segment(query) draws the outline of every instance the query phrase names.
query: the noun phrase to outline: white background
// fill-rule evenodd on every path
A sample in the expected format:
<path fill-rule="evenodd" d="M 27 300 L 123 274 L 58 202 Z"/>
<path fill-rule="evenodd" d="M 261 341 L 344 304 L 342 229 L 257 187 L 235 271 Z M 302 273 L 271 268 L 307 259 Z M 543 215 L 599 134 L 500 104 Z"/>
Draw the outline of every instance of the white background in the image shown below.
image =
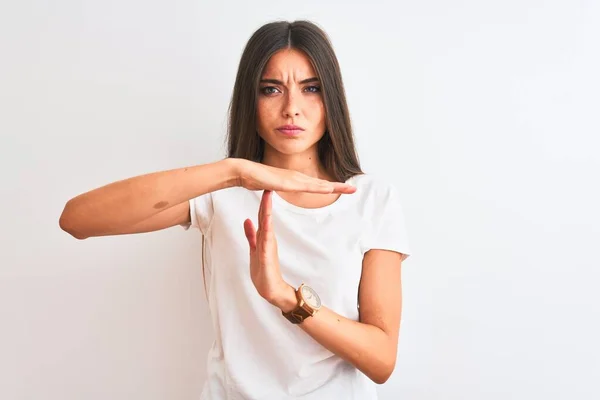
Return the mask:
<path fill-rule="evenodd" d="M 106 183 L 144 173 L 215 161 L 223 156 L 226 112 L 241 51 L 253 31 L 270 20 L 309 18 L 328 31 L 341 64 L 363 168 L 391 179 L 401 190 L 413 253 L 404 266 L 404 310 L 397 367 L 391 379 L 379 389 L 381 399 L 491 400 L 496 399 L 600 399 L 597 381 L 600 371 L 598 291 L 600 230 L 599 138 L 600 7 L 596 1 L 378 1 L 229 2 L 112 0 L 108 1 L 10 1 L 0 5 L 0 397 L 4 400 L 143 400 L 198 399 L 203 381 L 206 351 L 212 339 L 201 281 L 199 233 L 176 228 L 148 234 L 75 240 L 59 229 L 58 218 L 68 198 Z"/>

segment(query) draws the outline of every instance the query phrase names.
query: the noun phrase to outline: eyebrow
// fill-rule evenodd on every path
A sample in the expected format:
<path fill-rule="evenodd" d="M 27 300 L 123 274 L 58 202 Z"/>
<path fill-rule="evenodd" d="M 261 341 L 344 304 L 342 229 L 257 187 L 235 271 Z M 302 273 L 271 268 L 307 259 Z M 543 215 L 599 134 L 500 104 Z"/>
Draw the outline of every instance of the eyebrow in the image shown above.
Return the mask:
<path fill-rule="evenodd" d="M 281 85 L 283 85 L 283 82 L 275 79 L 261 79 L 260 83 L 271 83 Z M 310 77 L 312 78 L 305 79 L 299 82 L 302 84 L 313 82 L 318 82 L 319 80 L 319 78 L 315 77 Z"/>

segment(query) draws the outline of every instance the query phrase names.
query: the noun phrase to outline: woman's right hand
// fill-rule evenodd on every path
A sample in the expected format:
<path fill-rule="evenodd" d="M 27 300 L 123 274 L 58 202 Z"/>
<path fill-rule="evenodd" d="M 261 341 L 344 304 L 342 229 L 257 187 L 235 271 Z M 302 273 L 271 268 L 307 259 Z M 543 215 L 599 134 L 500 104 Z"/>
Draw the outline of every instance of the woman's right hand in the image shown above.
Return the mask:
<path fill-rule="evenodd" d="M 238 159 L 238 169 L 239 185 L 250 190 L 266 190 L 288 192 L 306 192 L 327 194 L 332 193 L 337 193 L 350 194 L 356 191 L 355 187 L 347 183 L 333 182 L 321 179 L 311 177 L 296 171 L 269 166 L 259 163 L 243 159 Z"/>

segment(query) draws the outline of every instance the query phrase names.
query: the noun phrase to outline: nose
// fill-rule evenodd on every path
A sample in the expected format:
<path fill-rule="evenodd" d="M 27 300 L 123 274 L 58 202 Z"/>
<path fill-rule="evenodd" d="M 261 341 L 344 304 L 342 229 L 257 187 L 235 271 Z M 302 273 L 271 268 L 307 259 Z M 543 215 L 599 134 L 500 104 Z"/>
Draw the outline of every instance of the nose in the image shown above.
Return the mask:
<path fill-rule="evenodd" d="M 286 101 L 284 105 L 283 110 L 284 117 L 291 117 L 298 116 L 300 112 L 299 105 L 296 99 L 295 100 L 295 96 L 288 92 L 287 96 L 286 97 Z"/>

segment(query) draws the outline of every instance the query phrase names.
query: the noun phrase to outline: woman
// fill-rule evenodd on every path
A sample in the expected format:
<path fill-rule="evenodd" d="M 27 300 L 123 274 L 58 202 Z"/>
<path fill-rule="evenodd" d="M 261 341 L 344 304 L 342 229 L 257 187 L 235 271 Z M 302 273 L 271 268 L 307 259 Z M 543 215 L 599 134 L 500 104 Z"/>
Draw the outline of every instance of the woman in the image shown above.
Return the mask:
<path fill-rule="evenodd" d="M 227 159 L 213 163 L 152 173 L 115 182 L 68 200 L 60 220 L 61 227 L 76 238 L 146 232 L 178 225 L 198 228 L 206 241 L 204 260 L 206 264 L 205 283 L 216 339 L 208 355 L 208 376 L 201 399 L 376 399 L 375 383 L 384 383 L 392 373 L 396 360 L 401 310 L 401 263 L 410 253 L 398 194 L 392 185 L 362 173 L 357 159 L 339 65 L 326 34 L 310 21 L 268 23 L 254 32 L 242 55 L 230 107 Z"/>

